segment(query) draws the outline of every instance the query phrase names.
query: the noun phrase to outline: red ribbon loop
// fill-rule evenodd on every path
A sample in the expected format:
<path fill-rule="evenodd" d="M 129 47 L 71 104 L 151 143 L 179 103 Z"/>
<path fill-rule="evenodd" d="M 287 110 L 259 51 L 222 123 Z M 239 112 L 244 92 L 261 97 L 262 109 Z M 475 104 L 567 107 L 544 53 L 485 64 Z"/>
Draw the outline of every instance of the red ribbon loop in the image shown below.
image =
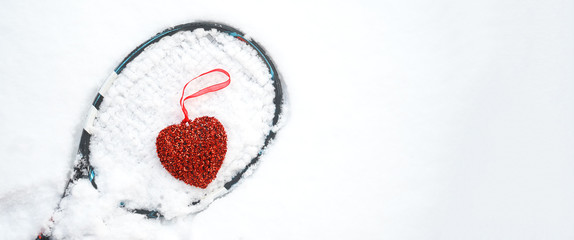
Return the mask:
<path fill-rule="evenodd" d="M 226 71 L 222 69 L 213 69 L 213 70 L 203 73 L 192 79 L 185 84 L 182 91 L 182 95 L 180 99 L 180 104 L 185 117 L 183 121 L 190 121 L 188 117 L 188 112 L 185 107 L 184 102 L 189 99 L 197 97 L 203 95 L 207 93 L 214 92 L 222 89 L 226 87 L 230 84 L 230 74 Z M 219 72 L 225 74 L 228 78 L 226 81 L 209 86 L 202 89 L 184 98 L 185 90 L 189 83 L 194 80 L 203 76 L 215 72 Z"/>

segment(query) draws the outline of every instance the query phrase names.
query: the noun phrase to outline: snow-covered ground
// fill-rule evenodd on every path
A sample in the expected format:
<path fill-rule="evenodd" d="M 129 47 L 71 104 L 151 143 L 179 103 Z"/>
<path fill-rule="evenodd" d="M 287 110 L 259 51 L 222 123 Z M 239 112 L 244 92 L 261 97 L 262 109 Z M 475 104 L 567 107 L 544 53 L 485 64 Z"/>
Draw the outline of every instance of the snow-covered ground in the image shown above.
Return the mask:
<path fill-rule="evenodd" d="M 166 27 L 197 20 L 215 20 L 238 27 L 261 43 L 273 58 L 287 85 L 290 108 L 289 119 L 255 173 L 228 195 L 216 201 L 203 213 L 160 228 L 151 228 L 127 222 L 110 230 L 159 233 L 167 239 L 574 239 L 574 193 L 571 184 L 574 180 L 574 56 L 574 2 L 570 1 L 328 1 L 165 1 L 154 3 L 139 1 L 25 1 L 3 0 L 0 9 L 0 239 L 31 239 L 51 215 L 60 195 L 77 148 L 83 122 L 97 89 L 107 75 L 134 47 Z"/>

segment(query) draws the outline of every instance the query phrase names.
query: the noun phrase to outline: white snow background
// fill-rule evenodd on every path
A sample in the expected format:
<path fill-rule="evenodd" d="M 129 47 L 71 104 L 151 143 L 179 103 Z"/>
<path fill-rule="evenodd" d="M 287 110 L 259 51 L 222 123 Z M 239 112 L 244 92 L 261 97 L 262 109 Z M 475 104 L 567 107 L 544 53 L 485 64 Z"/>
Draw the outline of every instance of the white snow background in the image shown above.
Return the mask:
<path fill-rule="evenodd" d="M 159 230 L 166 239 L 574 239 L 574 53 L 574 2 L 570 1 L 325 1 L 165 1 L 152 3 L 140 1 L 25 1 L 3 0 L 0 8 L 0 239 L 32 239 L 49 218 L 61 194 L 77 148 L 84 119 L 99 86 L 123 58 L 141 43 L 167 27 L 197 20 L 214 20 L 237 27 L 262 44 L 275 62 L 287 86 L 290 112 L 288 121 L 254 173 L 227 196 L 217 200 L 205 211 L 164 228 L 151 228 L 126 222 L 111 229 L 156 235 Z"/>

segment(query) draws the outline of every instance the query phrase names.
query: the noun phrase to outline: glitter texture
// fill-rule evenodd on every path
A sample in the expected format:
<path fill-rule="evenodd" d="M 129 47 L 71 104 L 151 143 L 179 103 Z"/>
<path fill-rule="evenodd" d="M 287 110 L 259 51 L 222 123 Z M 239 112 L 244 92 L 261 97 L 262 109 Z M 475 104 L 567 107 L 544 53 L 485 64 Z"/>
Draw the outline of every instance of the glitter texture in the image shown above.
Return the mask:
<path fill-rule="evenodd" d="M 190 185 L 205 189 L 211 181 L 216 178 L 217 173 L 221 167 L 227 151 L 227 136 L 224 127 L 216 118 L 204 116 L 191 121 L 182 121 L 182 123 L 169 126 L 161 130 L 156 140 L 157 154 L 164 168 L 174 177 Z"/>

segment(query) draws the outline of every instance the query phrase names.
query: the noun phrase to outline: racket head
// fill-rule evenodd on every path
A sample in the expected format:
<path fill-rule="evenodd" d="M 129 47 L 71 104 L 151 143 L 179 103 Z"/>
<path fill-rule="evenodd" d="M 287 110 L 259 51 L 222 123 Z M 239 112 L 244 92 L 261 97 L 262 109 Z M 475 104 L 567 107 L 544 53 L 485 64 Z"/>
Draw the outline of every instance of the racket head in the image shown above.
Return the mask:
<path fill-rule="evenodd" d="M 283 84 L 273 61 L 258 43 L 233 27 L 213 22 L 194 22 L 166 29 L 141 44 L 123 59 L 103 84 L 93 102 L 82 135 L 74 177 L 87 179 L 109 201 L 133 213 L 143 214 L 150 218 L 160 217 L 169 219 L 198 212 L 205 209 L 214 200 L 230 192 L 242 179 L 250 174 L 283 123 L 284 102 Z M 217 68 L 223 68 L 231 74 L 231 84 L 225 89 L 194 99 L 186 104 L 191 119 L 203 116 L 215 116 L 224 126 L 228 137 L 227 154 L 215 179 L 204 189 L 188 185 L 174 178 L 162 166 L 156 153 L 155 142 L 158 133 L 167 126 L 181 122 L 183 116 L 178 102 L 183 84 L 199 74 Z M 195 86 L 199 88 L 216 80 L 206 79 Z"/>

